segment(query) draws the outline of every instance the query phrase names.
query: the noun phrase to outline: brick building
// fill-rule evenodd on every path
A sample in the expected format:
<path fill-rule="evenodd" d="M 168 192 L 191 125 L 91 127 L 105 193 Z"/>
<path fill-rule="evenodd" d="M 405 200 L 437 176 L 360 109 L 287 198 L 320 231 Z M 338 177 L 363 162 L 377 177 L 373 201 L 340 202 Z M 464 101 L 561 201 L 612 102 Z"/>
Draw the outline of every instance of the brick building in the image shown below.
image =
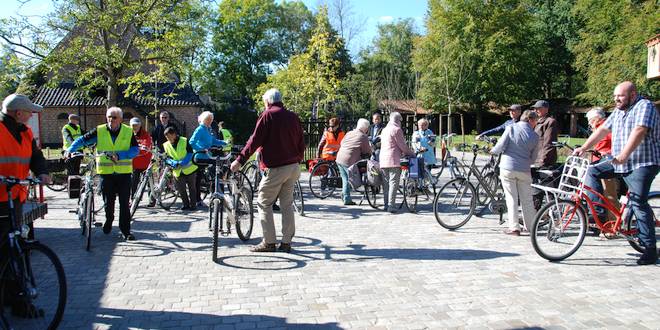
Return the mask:
<path fill-rule="evenodd" d="M 104 91 L 100 91 L 85 99 L 79 97 L 72 83 L 62 83 L 54 89 L 43 85 L 38 89 L 33 99 L 35 103 L 43 106 L 44 110 L 41 116 L 41 142 L 44 147 L 62 147 L 61 129 L 67 122 L 69 114 L 74 113 L 80 116 L 80 124 L 85 131 L 89 130 L 100 124 L 105 122 L 106 106 L 106 100 Z M 197 126 L 197 117 L 203 110 L 201 101 L 190 87 L 178 88 L 173 83 L 159 84 L 152 86 L 145 86 L 145 91 L 143 95 L 120 99 L 118 106 L 124 111 L 124 121 L 127 125 L 130 118 L 135 117 L 141 118 L 146 128 L 150 131 L 154 125 L 159 112 L 165 110 L 170 113 L 181 130 L 183 135 L 189 135 Z"/>

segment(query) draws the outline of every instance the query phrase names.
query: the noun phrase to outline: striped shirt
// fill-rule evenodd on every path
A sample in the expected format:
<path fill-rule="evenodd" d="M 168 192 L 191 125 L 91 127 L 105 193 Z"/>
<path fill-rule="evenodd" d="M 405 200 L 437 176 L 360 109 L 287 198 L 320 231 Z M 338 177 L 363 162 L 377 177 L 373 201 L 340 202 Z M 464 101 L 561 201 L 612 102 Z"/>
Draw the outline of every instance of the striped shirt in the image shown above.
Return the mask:
<path fill-rule="evenodd" d="M 612 131 L 612 155 L 615 156 L 621 154 L 633 130 L 638 126 L 648 127 L 648 131 L 641 143 L 631 154 L 626 163 L 619 165 L 614 165 L 615 173 L 626 173 L 641 167 L 656 165 L 660 165 L 660 117 L 652 102 L 639 96 L 632 105 L 627 110 L 615 109 L 605 122 L 604 127 Z"/>

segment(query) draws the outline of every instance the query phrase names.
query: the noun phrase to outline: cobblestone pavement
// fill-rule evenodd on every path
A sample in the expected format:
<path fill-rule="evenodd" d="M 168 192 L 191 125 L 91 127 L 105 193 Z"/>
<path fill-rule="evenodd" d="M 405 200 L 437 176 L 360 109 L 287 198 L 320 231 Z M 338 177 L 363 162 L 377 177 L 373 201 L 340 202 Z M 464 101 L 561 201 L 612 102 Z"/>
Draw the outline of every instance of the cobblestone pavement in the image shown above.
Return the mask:
<path fill-rule="evenodd" d="M 118 239 L 116 223 L 111 236 L 95 227 L 91 252 L 86 252 L 77 222 L 68 210 L 75 207 L 75 201 L 48 191 L 49 215 L 36 223 L 38 238 L 57 252 L 65 267 L 69 290 L 66 312 L 61 329 L 115 329 L 138 328 L 212 329 L 293 328 L 308 329 L 414 329 L 467 328 L 485 329 L 541 328 L 556 329 L 611 328 L 660 329 L 660 269 L 658 265 L 641 267 L 634 264 L 639 255 L 623 240 L 602 241 L 590 235 L 576 254 L 561 263 L 549 263 L 535 254 L 528 236 L 514 237 L 504 235 L 496 217 L 485 212 L 457 231 L 449 232 L 437 224 L 428 201 L 421 200 L 420 214 L 405 213 L 394 215 L 370 209 L 366 202 L 362 206 L 344 207 L 337 198 L 326 200 L 312 199 L 305 180 L 307 216 L 298 218 L 292 254 L 276 253 L 254 254 L 234 235 L 221 239 L 220 259 L 215 264 L 211 259 L 211 241 L 205 212 L 182 214 L 155 209 L 139 209 L 132 227 L 138 241 L 124 242 Z M 257 219 L 250 244 L 257 244 L 261 236 L 261 228 Z"/>

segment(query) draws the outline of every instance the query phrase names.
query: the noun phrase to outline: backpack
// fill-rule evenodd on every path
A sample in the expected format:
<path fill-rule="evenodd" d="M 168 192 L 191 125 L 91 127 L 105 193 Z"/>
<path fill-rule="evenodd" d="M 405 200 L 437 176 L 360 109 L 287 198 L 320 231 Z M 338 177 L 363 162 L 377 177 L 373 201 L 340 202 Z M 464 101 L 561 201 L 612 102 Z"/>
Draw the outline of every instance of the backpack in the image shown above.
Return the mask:
<path fill-rule="evenodd" d="M 382 185 L 384 176 L 382 171 L 379 166 L 379 162 L 372 160 L 367 160 L 367 183 L 372 186 L 376 186 L 377 187 Z"/>

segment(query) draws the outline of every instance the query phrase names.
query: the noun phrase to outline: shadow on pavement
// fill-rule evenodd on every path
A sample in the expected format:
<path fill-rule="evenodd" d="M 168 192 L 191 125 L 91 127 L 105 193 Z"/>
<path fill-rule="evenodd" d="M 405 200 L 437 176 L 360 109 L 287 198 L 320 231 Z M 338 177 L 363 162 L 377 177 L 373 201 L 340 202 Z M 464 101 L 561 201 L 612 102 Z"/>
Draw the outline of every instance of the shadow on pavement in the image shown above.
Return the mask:
<path fill-rule="evenodd" d="M 242 314 L 221 316 L 217 315 L 182 312 L 158 311 L 133 310 L 106 308 L 98 308 L 94 322 L 96 327 L 101 326 L 105 329 L 149 328 L 196 329 L 249 329 L 253 328 L 266 329 L 274 328 L 287 329 L 342 329 L 336 322 L 319 324 L 303 323 L 289 323 L 286 318 L 264 315 L 254 315 Z M 87 329 L 92 329 L 91 324 Z"/>

